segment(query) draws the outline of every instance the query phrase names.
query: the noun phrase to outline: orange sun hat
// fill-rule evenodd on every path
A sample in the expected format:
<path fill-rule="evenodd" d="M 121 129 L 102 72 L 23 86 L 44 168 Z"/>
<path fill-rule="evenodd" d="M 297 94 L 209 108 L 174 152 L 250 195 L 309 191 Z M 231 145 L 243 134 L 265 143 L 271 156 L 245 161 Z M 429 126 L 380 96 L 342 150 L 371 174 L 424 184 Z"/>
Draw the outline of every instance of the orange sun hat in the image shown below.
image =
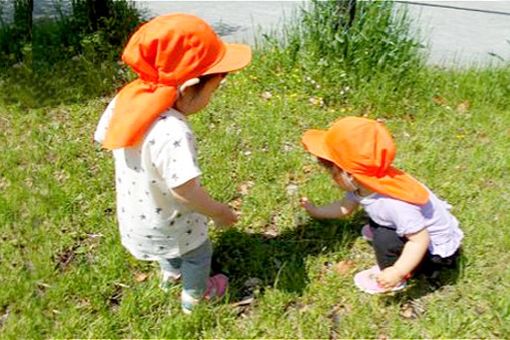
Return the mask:
<path fill-rule="evenodd" d="M 315 156 L 331 161 L 343 170 L 349 173 L 361 184 L 369 190 L 416 205 L 422 205 L 427 203 L 429 196 L 427 189 L 418 181 L 408 174 L 390 165 L 396 156 L 396 147 L 388 130 L 380 123 L 374 120 L 358 117 L 346 117 L 336 121 L 328 130 L 307 130 L 302 138 L 302 142 L 307 150 Z"/>
<path fill-rule="evenodd" d="M 106 149 L 111 149 L 134 146 L 140 142 L 147 131 L 161 113 L 172 107 L 177 98 L 179 86 L 190 79 L 209 74 L 233 72 L 247 66 L 251 60 L 251 49 L 248 45 L 224 43 L 206 22 L 193 15 L 177 13 L 157 17 L 144 24 L 132 35 L 123 52 L 122 60 L 138 74 L 138 78 L 121 89 L 117 96 L 114 112 L 109 125 L 103 145 Z"/>

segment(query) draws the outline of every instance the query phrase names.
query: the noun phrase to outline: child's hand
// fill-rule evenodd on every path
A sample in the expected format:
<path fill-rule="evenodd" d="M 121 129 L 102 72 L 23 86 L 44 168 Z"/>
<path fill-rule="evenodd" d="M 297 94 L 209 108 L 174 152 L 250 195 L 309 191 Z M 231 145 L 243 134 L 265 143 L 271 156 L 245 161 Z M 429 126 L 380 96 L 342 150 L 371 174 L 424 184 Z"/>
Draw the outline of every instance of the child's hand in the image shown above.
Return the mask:
<path fill-rule="evenodd" d="M 333 202 L 323 206 L 317 206 L 310 202 L 305 196 L 300 199 L 300 205 L 313 217 L 319 219 L 337 219 L 342 218 L 350 214 L 358 207 L 358 203 L 354 202 L 347 198 Z"/>
<path fill-rule="evenodd" d="M 229 227 L 236 223 L 238 221 L 238 217 L 236 213 L 228 206 L 227 205 L 223 205 L 222 209 L 218 212 L 218 214 L 212 217 L 213 220 L 215 224 L 219 227 Z"/>
<path fill-rule="evenodd" d="M 315 217 L 317 214 L 317 207 L 309 201 L 307 197 L 303 197 L 300 199 L 300 203 L 301 207 L 305 209 L 311 216 Z"/>
<path fill-rule="evenodd" d="M 404 277 L 394 266 L 391 266 L 386 268 L 380 273 L 379 273 L 376 279 L 377 283 L 382 287 L 386 289 L 390 289 L 394 287 L 400 283 L 402 281 Z"/>

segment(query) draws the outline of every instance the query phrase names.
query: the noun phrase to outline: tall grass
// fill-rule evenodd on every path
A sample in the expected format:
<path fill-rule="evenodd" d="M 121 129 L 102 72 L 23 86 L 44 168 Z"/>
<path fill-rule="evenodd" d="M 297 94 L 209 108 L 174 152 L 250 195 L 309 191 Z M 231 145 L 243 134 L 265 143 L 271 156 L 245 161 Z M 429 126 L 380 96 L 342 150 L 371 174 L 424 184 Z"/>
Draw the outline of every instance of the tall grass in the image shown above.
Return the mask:
<path fill-rule="evenodd" d="M 38 19 L 34 24 L 33 50 L 35 66 L 39 65 L 44 66 L 78 56 L 84 56 L 95 63 L 105 59 L 112 60 L 118 59 L 121 49 L 129 36 L 136 26 L 140 24 L 141 16 L 133 3 L 126 1 L 119 1 L 107 0 L 101 1 L 71 0 L 70 14 L 60 9 L 55 17 Z"/>
<path fill-rule="evenodd" d="M 283 39 L 267 39 L 260 52 L 272 56 L 276 65 L 268 64 L 267 69 L 281 69 L 287 72 L 292 69 L 298 68 L 314 81 L 308 83 L 310 92 L 320 96 L 327 102 L 345 102 L 352 92 L 361 91 L 383 92 L 391 98 L 384 98 L 383 103 L 389 103 L 396 98 L 408 97 L 414 94 L 408 92 L 409 87 L 416 88 L 415 84 L 421 81 L 425 59 L 419 44 L 408 32 L 409 20 L 405 11 L 396 12 L 391 2 L 359 2 L 353 19 L 348 11 L 339 11 L 340 2 L 332 1 L 313 1 L 301 11 L 300 19 L 287 22 Z M 374 96 L 375 100 L 381 102 L 381 98 Z M 319 79 L 321 84 L 315 84 Z"/>
<path fill-rule="evenodd" d="M 314 98 L 314 102 L 333 107 L 340 105 L 347 107 L 357 107 L 360 112 L 367 115 L 398 116 L 412 117 L 418 112 L 417 107 L 432 109 L 438 102 L 438 97 L 448 97 L 450 106 L 469 100 L 470 105 L 489 105 L 504 109 L 508 104 L 510 86 L 501 86 L 509 76 L 509 65 L 496 68 L 467 67 L 451 71 L 426 65 L 426 53 L 419 41 L 420 37 L 410 31 L 411 20 L 404 6 L 397 10 L 391 1 L 359 1 L 353 19 L 340 1 L 312 1 L 286 23 L 283 33 L 266 36 L 259 45 L 259 51 L 262 62 L 255 67 L 262 73 L 278 75 L 274 84 L 268 84 L 270 89 L 293 95 L 289 89 L 301 88 Z M 473 79 L 470 83 L 458 79 Z"/>
<path fill-rule="evenodd" d="M 0 67 L 8 67 L 23 59 L 25 49 L 27 44 L 30 44 L 32 37 L 32 12 L 28 0 L 17 0 L 12 2 L 12 20 L 8 20 L 0 19 Z M 0 18 L 4 16 L 4 9 L 8 8 L 6 3 L 0 4 Z"/>

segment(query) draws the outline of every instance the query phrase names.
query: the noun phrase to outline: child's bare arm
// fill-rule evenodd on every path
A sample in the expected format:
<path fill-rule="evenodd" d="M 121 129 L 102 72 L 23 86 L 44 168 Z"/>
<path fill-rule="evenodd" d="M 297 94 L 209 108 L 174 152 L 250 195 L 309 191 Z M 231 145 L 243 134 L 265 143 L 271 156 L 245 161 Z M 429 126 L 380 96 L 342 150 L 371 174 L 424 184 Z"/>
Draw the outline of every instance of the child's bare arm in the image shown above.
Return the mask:
<path fill-rule="evenodd" d="M 331 203 L 323 206 L 316 206 L 310 202 L 308 200 L 305 196 L 300 201 L 303 208 L 313 217 L 319 219 L 339 219 L 345 217 L 349 215 L 358 207 L 358 203 L 353 201 L 346 198 Z"/>
<path fill-rule="evenodd" d="M 219 202 L 211 198 L 209 194 L 205 191 L 196 178 L 195 178 L 177 187 L 172 189 L 175 197 L 183 204 L 194 211 L 210 217 L 219 226 L 230 226 L 237 222 L 237 216 L 231 208 L 227 205 Z"/>
<path fill-rule="evenodd" d="M 395 286 L 404 278 L 415 269 L 422 260 L 426 253 L 430 240 L 430 238 L 427 230 L 425 228 L 416 233 L 406 235 L 408 240 L 406 243 L 400 256 L 393 266 L 387 268 L 380 273 L 377 280 L 380 285 L 385 288 L 390 288 Z"/>

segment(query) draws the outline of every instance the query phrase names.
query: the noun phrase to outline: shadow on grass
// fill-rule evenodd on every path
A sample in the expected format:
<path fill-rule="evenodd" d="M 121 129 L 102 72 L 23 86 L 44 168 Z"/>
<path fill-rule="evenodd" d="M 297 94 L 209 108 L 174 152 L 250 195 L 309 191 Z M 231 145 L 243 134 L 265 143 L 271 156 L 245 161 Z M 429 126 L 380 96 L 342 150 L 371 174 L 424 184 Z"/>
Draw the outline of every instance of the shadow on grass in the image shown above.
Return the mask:
<path fill-rule="evenodd" d="M 311 221 L 273 237 L 260 233 L 249 233 L 234 229 L 223 232 L 216 241 L 212 268 L 213 272 L 221 272 L 227 274 L 231 279 L 231 295 L 234 299 L 241 298 L 246 294 L 246 282 L 255 277 L 261 287 L 270 286 L 289 292 L 301 294 L 309 281 L 306 269 L 306 257 L 337 252 L 341 249 L 351 249 L 354 240 L 358 237 L 361 223 L 356 215 L 354 219 L 347 221 Z"/>
<path fill-rule="evenodd" d="M 111 61 L 105 61 L 99 65 L 89 62 L 77 60 L 70 60 L 45 68 L 30 67 L 25 65 L 3 71 L 0 81 L 0 103 L 7 105 L 15 105 L 25 109 L 39 109 L 50 108 L 62 105 L 82 104 L 87 101 L 105 96 L 109 97 L 124 85 L 128 83 L 121 67 Z"/>
<path fill-rule="evenodd" d="M 386 305 L 395 304 L 399 305 L 401 310 L 400 315 L 405 318 L 414 319 L 418 317 L 425 312 L 426 305 L 422 302 L 421 298 L 432 293 L 441 294 L 449 291 L 452 286 L 455 285 L 464 269 L 466 258 L 463 252 L 461 252 L 456 264 L 453 268 L 444 268 L 430 275 L 419 274 L 411 281 L 411 285 L 406 289 L 400 293 L 388 296 L 386 300 Z"/>
<path fill-rule="evenodd" d="M 464 265 L 466 261 L 466 258 L 463 252 L 461 252 L 455 264 L 452 268 L 443 268 L 429 275 L 418 275 L 416 278 L 416 284 L 408 289 L 406 295 L 411 299 L 416 299 L 422 296 L 455 284 L 458 280 L 461 274 L 464 269 Z"/>
<path fill-rule="evenodd" d="M 215 245 L 212 268 L 213 273 L 222 272 L 229 276 L 231 283 L 230 293 L 234 300 L 242 298 L 251 293 L 246 283 L 254 279 L 260 288 L 270 286 L 288 292 L 301 294 L 309 282 L 306 266 L 306 257 L 322 255 L 330 253 L 348 252 L 356 238 L 360 237 L 360 226 L 367 222 L 364 214 L 358 213 L 353 219 L 346 221 L 319 221 L 313 220 L 272 237 L 262 233 L 249 233 L 235 229 L 228 230 L 222 233 L 216 241 Z M 464 254 L 462 252 L 455 267 L 441 270 L 431 276 L 417 275 L 410 283 L 409 287 L 401 292 L 387 297 L 387 304 L 397 303 L 402 305 L 417 300 L 423 296 L 455 284 L 459 277 L 465 262 Z"/>

